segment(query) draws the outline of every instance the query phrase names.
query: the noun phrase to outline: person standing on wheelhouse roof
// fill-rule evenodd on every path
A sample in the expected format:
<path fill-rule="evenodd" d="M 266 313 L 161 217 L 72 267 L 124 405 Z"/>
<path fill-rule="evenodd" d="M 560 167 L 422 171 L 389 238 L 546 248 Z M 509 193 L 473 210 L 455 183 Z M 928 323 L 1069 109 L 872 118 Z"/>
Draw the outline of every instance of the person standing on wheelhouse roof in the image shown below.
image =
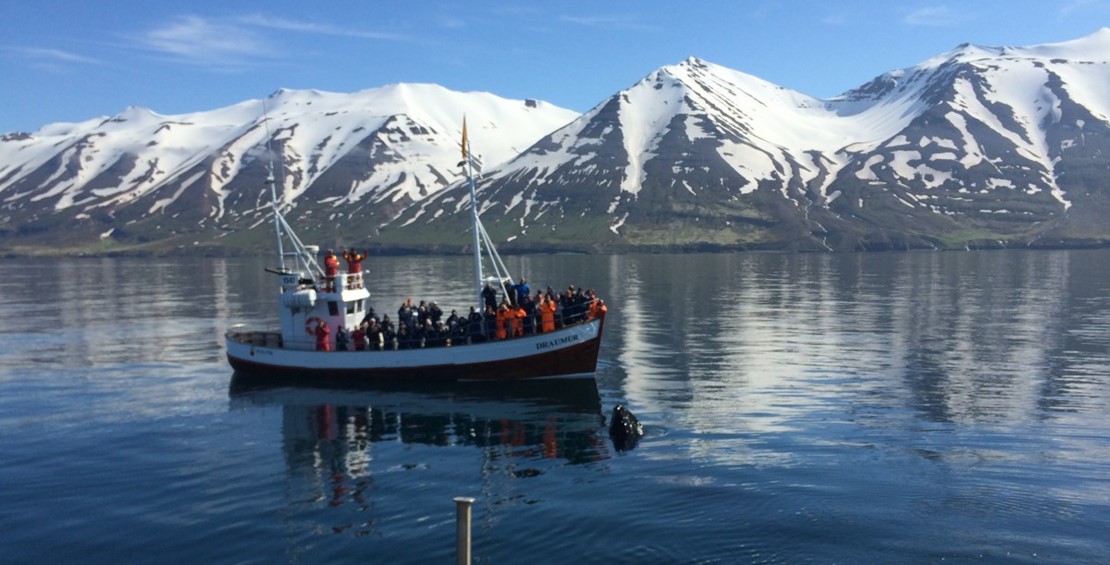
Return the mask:
<path fill-rule="evenodd" d="M 339 261 L 332 249 L 328 249 L 324 258 L 325 276 L 325 290 L 328 292 L 334 292 L 334 278 L 338 275 Z"/>

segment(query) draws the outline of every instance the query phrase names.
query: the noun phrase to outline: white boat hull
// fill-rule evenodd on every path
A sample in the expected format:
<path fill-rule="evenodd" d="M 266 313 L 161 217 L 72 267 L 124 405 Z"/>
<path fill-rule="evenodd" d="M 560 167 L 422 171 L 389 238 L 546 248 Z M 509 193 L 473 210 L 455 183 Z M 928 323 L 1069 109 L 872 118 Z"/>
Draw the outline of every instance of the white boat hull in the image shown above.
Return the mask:
<path fill-rule="evenodd" d="M 262 378 L 327 379 L 352 379 L 362 381 L 438 382 L 468 380 L 517 380 L 522 379 L 579 376 L 591 377 L 596 369 L 604 319 L 601 317 L 546 333 L 468 345 L 385 351 L 337 351 L 325 352 L 285 349 L 272 342 L 268 345 L 257 337 L 260 333 L 231 330 L 226 333 L 227 355 L 230 363 L 237 373 Z"/>

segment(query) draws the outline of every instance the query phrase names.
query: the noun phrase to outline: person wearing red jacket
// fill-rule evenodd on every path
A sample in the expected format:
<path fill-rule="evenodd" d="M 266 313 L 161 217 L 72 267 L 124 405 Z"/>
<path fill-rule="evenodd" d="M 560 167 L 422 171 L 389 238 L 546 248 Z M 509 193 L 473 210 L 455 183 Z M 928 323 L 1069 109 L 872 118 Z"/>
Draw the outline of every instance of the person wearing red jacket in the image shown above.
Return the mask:
<path fill-rule="evenodd" d="M 326 322 L 322 320 L 318 322 L 314 331 L 316 342 L 316 351 L 330 351 L 330 344 L 329 340 L 330 330 Z"/>
<path fill-rule="evenodd" d="M 359 325 L 353 333 L 353 339 L 356 351 L 365 351 L 367 346 L 367 341 L 366 334 L 362 325 Z"/>
<path fill-rule="evenodd" d="M 343 257 L 346 261 L 348 265 L 348 288 L 361 288 L 361 276 L 362 272 L 361 263 L 368 255 L 367 251 L 362 252 L 356 251 L 344 250 Z"/>
<path fill-rule="evenodd" d="M 339 263 L 337 257 L 332 249 L 328 249 L 324 259 L 325 277 L 325 288 L 327 292 L 334 292 L 334 279 L 338 273 Z"/>

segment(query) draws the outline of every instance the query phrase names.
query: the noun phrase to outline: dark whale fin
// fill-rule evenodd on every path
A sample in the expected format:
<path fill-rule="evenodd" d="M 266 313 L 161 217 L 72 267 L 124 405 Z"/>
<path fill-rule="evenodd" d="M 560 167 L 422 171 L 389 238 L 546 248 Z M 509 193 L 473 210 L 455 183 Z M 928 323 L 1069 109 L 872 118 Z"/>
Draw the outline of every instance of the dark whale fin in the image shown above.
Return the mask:
<path fill-rule="evenodd" d="M 611 440 L 618 451 L 626 451 L 634 448 L 644 433 L 643 427 L 634 414 L 622 405 L 618 404 L 613 408 L 609 430 Z"/>

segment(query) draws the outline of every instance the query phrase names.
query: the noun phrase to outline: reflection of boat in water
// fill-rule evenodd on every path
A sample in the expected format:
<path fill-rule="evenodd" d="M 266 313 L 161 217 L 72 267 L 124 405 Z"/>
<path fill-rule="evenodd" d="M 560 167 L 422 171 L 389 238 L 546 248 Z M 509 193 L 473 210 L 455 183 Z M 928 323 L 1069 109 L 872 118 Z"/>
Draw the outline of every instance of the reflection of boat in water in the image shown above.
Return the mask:
<path fill-rule="evenodd" d="M 280 331 L 265 331 L 236 326 L 225 332 L 227 357 L 234 370 L 267 378 L 341 379 L 345 381 L 402 380 L 412 382 L 471 380 L 514 380 L 551 377 L 592 376 L 596 369 L 606 311 L 602 301 L 580 289 L 563 300 L 551 297 L 550 324 L 546 310 L 538 306 L 532 314 L 516 304 L 518 289 L 479 219 L 474 176 L 476 165 L 467 146 L 465 120 L 463 127 L 463 164 L 469 185 L 475 276 L 476 320 L 468 320 L 463 331 L 436 333 L 430 328 L 409 328 L 404 339 L 398 326 L 396 340 L 378 337 L 367 350 L 336 351 L 338 328 L 358 328 L 370 312 L 370 293 L 362 283 L 361 258 L 349 264 L 347 273 L 339 273 L 338 261 L 330 252 L 322 270 L 315 258 L 316 249 L 303 244 L 281 213 L 271 173 L 271 202 L 275 225 L 279 268 L 267 269 L 281 277 L 278 295 Z M 492 277 L 483 276 L 483 257 L 492 264 Z M 495 286 L 500 288 L 506 301 L 497 308 Z M 418 330 L 422 338 L 410 339 Z"/>
<path fill-rule="evenodd" d="M 471 446 L 485 449 L 490 456 L 559 459 L 573 464 L 599 460 L 609 457 L 608 443 L 600 433 L 604 425 L 599 394 L 593 379 L 551 380 L 422 385 L 419 391 L 399 386 L 378 386 L 360 389 L 272 388 L 250 386 L 237 376 L 233 378 L 230 393 L 232 405 L 278 405 L 282 407 L 282 431 L 290 462 L 307 457 L 312 460 L 331 459 L 349 476 L 369 475 L 370 447 L 379 441 L 442 446 Z"/>
<path fill-rule="evenodd" d="M 374 560 L 386 562 L 412 561 L 416 545 L 431 539 L 439 522 L 427 518 L 451 507 L 451 499 L 462 492 L 479 498 L 486 528 L 516 504 L 531 504 L 546 489 L 574 488 L 569 478 L 592 474 L 590 463 L 608 459 L 613 454 L 605 438 L 600 398 L 594 379 L 582 379 L 424 384 L 407 387 L 376 385 L 355 390 L 308 387 L 254 388 L 238 377 L 231 378 L 230 400 L 232 409 L 258 407 L 263 418 L 272 406 L 280 408 L 281 452 L 286 466 L 282 488 L 288 511 L 282 518 L 294 540 L 328 531 L 356 536 L 376 536 L 389 541 L 374 546 Z M 547 474 L 556 468 L 567 468 L 563 472 Z"/>

